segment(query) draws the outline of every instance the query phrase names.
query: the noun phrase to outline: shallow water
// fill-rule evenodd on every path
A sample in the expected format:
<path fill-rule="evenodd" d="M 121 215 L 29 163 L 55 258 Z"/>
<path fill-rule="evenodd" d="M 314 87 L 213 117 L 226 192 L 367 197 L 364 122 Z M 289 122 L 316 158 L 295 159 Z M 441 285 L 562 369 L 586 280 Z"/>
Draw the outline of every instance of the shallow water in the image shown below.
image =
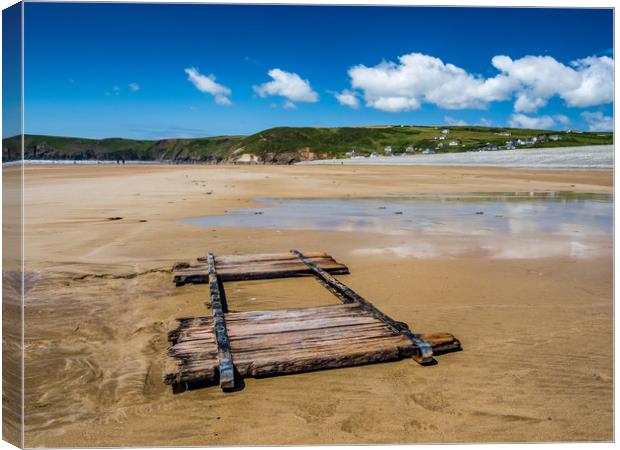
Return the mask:
<path fill-rule="evenodd" d="M 392 237 L 398 241 L 396 245 L 385 244 L 380 247 L 359 248 L 355 251 L 369 254 L 390 253 L 399 256 L 432 257 L 445 256 L 486 256 L 502 258 L 535 258 L 557 256 L 570 256 L 574 257 L 593 256 L 612 246 L 613 200 L 612 195 L 563 192 L 513 192 L 509 193 L 478 193 L 422 195 L 407 197 L 318 199 L 258 199 L 266 207 L 231 210 L 225 215 L 190 218 L 181 220 L 197 225 L 208 227 L 245 227 L 280 230 L 285 229 L 374 233 Z"/>

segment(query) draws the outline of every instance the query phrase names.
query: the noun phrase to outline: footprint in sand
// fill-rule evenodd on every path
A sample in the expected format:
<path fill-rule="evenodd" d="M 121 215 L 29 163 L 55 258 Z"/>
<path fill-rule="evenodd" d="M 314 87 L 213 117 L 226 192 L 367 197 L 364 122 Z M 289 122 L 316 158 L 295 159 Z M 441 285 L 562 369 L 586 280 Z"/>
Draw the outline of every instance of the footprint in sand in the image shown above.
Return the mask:
<path fill-rule="evenodd" d="M 405 423 L 403 427 L 405 431 L 426 431 L 424 432 L 433 431 L 437 431 L 438 429 L 437 425 L 420 422 L 415 419 Z"/>
<path fill-rule="evenodd" d="M 308 423 L 317 423 L 335 415 L 339 401 L 333 401 L 331 402 L 312 402 L 307 404 L 303 404 L 297 407 L 296 415 L 302 418 Z"/>
<path fill-rule="evenodd" d="M 366 436 L 375 429 L 377 424 L 380 422 L 373 413 L 357 413 L 350 416 L 342 422 L 341 427 L 342 431 L 353 434 L 357 436 Z"/>
<path fill-rule="evenodd" d="M 430 411 L 441 411 L 445 409 L 449 406 L 448 402 L 442 392 L 438 391 L 434 392 L 427 392 L 415 393 L 410 395 L 410 399 L 421 407 Z"/>

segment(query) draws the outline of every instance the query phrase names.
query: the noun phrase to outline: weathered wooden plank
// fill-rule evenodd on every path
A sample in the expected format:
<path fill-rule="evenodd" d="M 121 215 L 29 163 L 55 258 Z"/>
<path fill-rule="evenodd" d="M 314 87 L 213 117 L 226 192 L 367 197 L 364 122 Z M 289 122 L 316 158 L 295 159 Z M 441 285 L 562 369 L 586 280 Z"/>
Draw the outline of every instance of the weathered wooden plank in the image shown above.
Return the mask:
<path fill-rule="evenodd" d="M 293 308 L 278 310 L 266 310 L 231 313 L 226 315 L 227 321 L 233 322 L 254 321 L 279 320 L 283 318 L 298 317 L 296 318 L 311 317 L 317 318 L 320 317 L 330 317 L 342 315 L 347 315 L 347 316 L 364 313 L 363 309 L 358 304 L 338 304 L 326 306 L 316 307 Z"/>
<path fill-rule="evenodd" d="M 290 258 L 286 259 L 253 261 L 233 262 L 218 262 L 216 259 L 216 267 L 219 272 L 225 269 L 243 268 L 252 267 L 274 267 L 291 265 L 294 266 L 298 266 L 301 261 Z M 317 264 L 339 264 L 330 255 L 325 257 L 309 258 Z M 200 262 L 194 265 L 198 266 L 202 264 Z"/>
<path fill-rule="evenodd" d="M 389 325 L 393 329 L 409 339 L 416 347 L 418 351 L 415 359 L 422 364 L 426 364 L 433 361 L 433 356 L 432 347 L 418 336 L 412 333 L 407 327 L 391 318 L 382 312 L 369 302 L 315 264 L 315 263 L 297 250 L 290 250 L 295 255 L 310 268 L 317 277 L 330 288 L 339 293 L 344 301 L 356 302 L 361 305 L 375 317 Z"/>
<path fill-rule="evenodd" d="M 377 348 L 364 348 L 353 351 L 346 352 L 326 352 L 278 360 L 266 359 L 252 361 L 247 368 L 243 365 L 244 372 L 249 373 L 254 377 L 264 377 L 279 374 L 283 374 L 303 372 L 374 363 L 392 361 L 400 359 L 399 349 L 393 347 L 381 347 Z"/>
<path fill-rule="evenodd" d="M 247 268 L 225 269 L 218 273 L 221 281 L 237 281 L 267 279 L 308 276 L 313 274 L 310 268 L 294 265 L 284 267 L 260 268 L 247 267 Z M 179 285 L 190 283 L 208 283 L 208 272 L 201 268 L 187 267 L 189 268 L 178 269 L 173 271 L 174 281 Z M 322 264 L 322 266 L 327 272 L 335 274 L 345 274 L 349 273 L 347 267 L 340 264 Z"/>
<path fill-rule="evenodd" d="M 217 355 L 219 372 L 219 382 L 222 389 L 234 389 L 234 372 L 232 355 L 230 349 L 229 337 L 228 337 L 218 279 L 213 254 L 209 253 L 208 257 L 209 271 L 209 284 L 211 295 L 211 306 L 213 318 L 213 327 L 218 351 Z"/>
<path fill-rule="evenodd" d="M 348 354 L 357 349 L 371 351 L 375 348 L 385 348 L 396 349 L 409 347 L 412 350 L 408 354 L 413 354 L 414 350 L 412 344 L 402 336 L 396 336 L 361 337 L 352 337 L 315 342 L 308 342 L 302 341 L 285 344 L 280 344 L 276 346 L 259 349 L 249 349 L 246 351 L 241 351 L 235 350 L 235 358 L 236 364 L 240 364 L 246 361 L 255 361 L 264 359 L 279 360 L 284 360 L 293 359 L 301 355 L 313 356 L 320 356 L 328 352 L 337 353 Z"/>
<path fill-rule="evenodd" d="M 220 255 L 215 257 L 216 267 L 220 264 L 229 263 L 251 263 L 261 261 L 295 260 L 295 257 L 289 252 L 283 252 L 281 253 L 251 254 L 235 255 Z M 307 255 L 311 258 L 328 258 L 331 256 L 324 252 L 308 252 Z M 197 261 L 207 261 L 207 257 L 198 257 Z"/>
<path fill-rule="evenodd" d="M 360 347 L 351 346 L 344 349 L 340 346 L 320 352 L 309 350 L 284 353 L 280 351 L 269 353 L 262 353 L 259 357 L 235 362 L 236 367 L 242 376 L 263 376 L 298 372 L 397 360 L 409 356 L 403 352 L 403 348 L 397 347 L 391 343 L 387 347 L 381 344 L 374 346 L 364 345 Z M 184 359 L 180 362 L 176 361 L 177 366 L 167 365 L 166 382 L 170 384 L 188 381 L 215 381 L 216 377 L 217 360 L 210 352 L 194 353 L 192 358 Z M 460 342 L 449 333 L 420 334 L 423 339 L 433 346 L 433 351 L 437 354 L 453 351 L 460 350 Z"/>
<path fill-rule="evenodd" d="M 214 257 L 215 263 L 220 281 L 234 281 L 306 276 L 312 275 L 312 271 L 295 256 L 291 254 L 238 255 Z M 208 264 L 206 258 L 199 258 L 199 262 L 195 264 L 179 263 L 175 264 L 173 268 L 174 281 L 179 285 L 190 283 L 208 283 Z M 323 269 L 330 273 L 339 274 L 349 273 L 346 265 L 339 263 L 326 253 L 312 252 L 312 260 Z"/>
<path fill-rule="evenodd" d="M 378 323 L 361 326 L 348 327 L 325 328 L 310 330 L 299 330 L 281 333 L 243 336 L 231 338 L 231 350 L 235 356 L 235 362 L 240 352 L 257 351 L 265 349 L 278 348 L 288 345 L 302 343 L 299 345 L 306 346 L 311 345 L 316 346 L 326 343 L 349 340 L 386 338 L 396 336 L 403 339 L 403 345 L 410 343 L 407 339 L 395 333 L 383 324 Z M 208 341 L 208 332 L 196 332 L 175 346 L 175 352 L 186 352 L 192 349 L 201 350 L 211 348 L 215 349 L 214 343 Z"/>
<path fill-rule="evenodd" d="M 262 317 L 234 322 L 232 317 L 248 315 L 252 313 L 231 313 L 226 315 L 228 332 L 239 330 L 238 336 L 230 336 L 230 348 L 235 357 L 234 361 L 235 367 L 241 376 L 263 376 L 395 360 L 414 355 L 417 350 L 411 341 L 362 309 L 362 317 L 371 317 L 374 323 L 351 326 L 341 326 L 303 330 L 288 327 L 287 331 L 275 332 L 260 334 L 246 334 L 244 329 L 257 327 L 251 322 L 263 323 Z M 174 362 L 167 363 L 165 381 L 170 384 L 186 381 L 215 381 L 217 369 L 217 348 L 211 331 L 213 322 L 210 317 L 186 319 L 181 322 L 177 331 L 178 343 L 171 348 L 170 357 Z M 460 342 L 448 333 L 421 334 L 422 338 L 431 345 L 435 353 L 439 354 L 460 349 Z M 356 312 L 361 309 L 344 305 L 335 305 L 330 307 L 304 308 L 309 311 L 330 309 Z M 299 318 L 299 309 L 293 309 L 288 315 Z M 287 323 L 287 317 L 280 315 L 279 320 L 283 323 Z"/>
<path fill-rule="evenodd" d="M 170 332 L 168 337 L 172 343 L 165 366 L 164 381 L 169 384 L 198 381 L 219 382 L 223 389 L 233 389 L 235 371 L 242 376 L 266 376 L 394 360 L 412 356 L 422 363 L 431 360 L 433 355 L 462 349 L 460 342 L 449 333 L 413 334 L 406 324 L 394 321 L 358 294 L 334 278 L 331 274 L 348 273 L 348 268 L 325 253 L 315 252 L 304 254 L 293 250 L 286 254 L 232 255 L 217 257 L 210 253 L 196 264 L 177 264 L 173 270 L 177 283 L 192 282 L 208 282 L 211 293 L 212 317 L 191 317 L 178 320 L 176 329 Z M 225 281 L 313 275 L 342 300 L 343 304 L 324 307 L 300 308 L 272 311 L 254 311 L 242 313 L 225 313 L 220 283 Z"/>

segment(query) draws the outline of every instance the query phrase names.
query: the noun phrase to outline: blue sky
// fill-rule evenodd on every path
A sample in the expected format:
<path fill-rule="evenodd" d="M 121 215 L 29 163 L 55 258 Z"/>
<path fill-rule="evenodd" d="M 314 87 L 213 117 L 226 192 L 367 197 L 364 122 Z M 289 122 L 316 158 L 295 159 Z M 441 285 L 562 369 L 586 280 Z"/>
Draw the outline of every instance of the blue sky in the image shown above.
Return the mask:
<path fill-rule="evenodd" d="M 21 80 L 22 74 L 21 67 L 22 63 L 21 40 L 22 40 L 21 31 L 22 9 L 20 4 L 16 4 L 4 10 L 2 17 L 3 25 L 2 29 L 3 49 L 2 57 L 3 71 L 2 77 L 3 89 L 2 101 L 3 107 L 2 121 L 3 129 L 3 137 L 8 137 L 20 134 L 22 114 L 21 107 Z"/>
<path fill-rule="evenodd" d="M 385 7 L 344 7 L 123 4 L 25 4 L 25 129 L 27 133 L 90 137 L 164 138 L 253 133 L 273 126 L 334 126 L 391 124 L 481 124 L 592 129 L 610 128 L 612 111 L 613 18 L 611 9 L 516 9 Z"/>

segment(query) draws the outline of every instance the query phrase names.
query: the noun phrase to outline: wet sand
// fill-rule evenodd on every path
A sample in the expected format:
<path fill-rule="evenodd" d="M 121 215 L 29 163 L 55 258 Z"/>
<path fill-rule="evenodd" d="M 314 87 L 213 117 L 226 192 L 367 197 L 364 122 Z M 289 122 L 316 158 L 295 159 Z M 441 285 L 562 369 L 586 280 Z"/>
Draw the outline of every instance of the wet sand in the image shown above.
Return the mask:
<path fill-rule="evenodd" d="M 613 324 L 611 235 L 596 257 L 493 258 L 483 255 L 420 258 L 358 251 L 365 248 L 394 245 L 394 238 L 380 233 L 246 228 L 204 228 L 177 219 L 223 213 L 227 210 L 257 206 L 255 198 L 333 198 L 447 192 L 488 192 L 546 190 L 610 193 L 613 181 L 611 171 L 546 172 L 490 168 L 431 167 L 267 166 L 99 166 L 57 167 L 35 166 L 26 168 L 26 266 L 30 279 L 26 303 L 26 422 L 25 446 L 221 445 L 556 441 L 611 440 L 613 431 Z M 389 314 L 422 332 L 449 331 L 462 340 L 464 351 L 439 357 L 437 366 L 421 367 L 412 360 L 247 381 L 242 391 L 224 394 L 216 386 L 175 395 L 161 382 L 167 331 L 176 317 L 207 314 L 205 285 L 175 288 L 168 273 L 173 262 L 190 260 L 211 250 L 217 254 L 283 251 L 293 248 L 327 251 L 352 269 L 342 280 Z M 226 284 L 230 309 L 235 311 L 329 304 L 336 301 L 310 279 Z"/>

